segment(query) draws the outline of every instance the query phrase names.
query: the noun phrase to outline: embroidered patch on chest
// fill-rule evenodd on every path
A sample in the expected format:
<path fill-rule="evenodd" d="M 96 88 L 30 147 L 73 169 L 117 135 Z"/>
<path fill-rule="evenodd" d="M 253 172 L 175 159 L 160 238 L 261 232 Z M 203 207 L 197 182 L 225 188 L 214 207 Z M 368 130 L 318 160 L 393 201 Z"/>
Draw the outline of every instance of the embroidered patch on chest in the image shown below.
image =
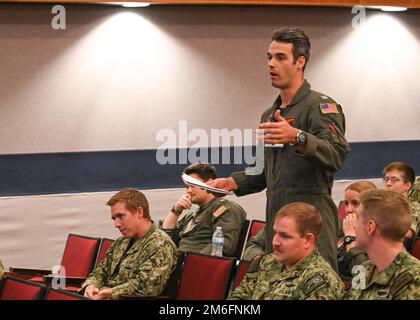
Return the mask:
<path fill-rule="evenodd" d="M 395 296 L 401 291 L 409 285 L 414 279 L 412 275 L 406 271 L 404 272 L 398 276 L 393 284 L 390 289 L 390 292 L 391 296 Z"/>
<path fill-rule="evenodd" d="M 321 112 L 325 114 L 334 113 L 339 113 L 338 109 L 337 108 L 337 104 L 335 103 L 320 103 L 320 108 Z"/>
<path fill-rule="evenodd" d="M 317 289 L 326 284 L 326 282 L 322 276 L 318 274 L 313 277 L 306 282 L 302 289 L 302 290 L 306 296 L 310 294 Z"/>

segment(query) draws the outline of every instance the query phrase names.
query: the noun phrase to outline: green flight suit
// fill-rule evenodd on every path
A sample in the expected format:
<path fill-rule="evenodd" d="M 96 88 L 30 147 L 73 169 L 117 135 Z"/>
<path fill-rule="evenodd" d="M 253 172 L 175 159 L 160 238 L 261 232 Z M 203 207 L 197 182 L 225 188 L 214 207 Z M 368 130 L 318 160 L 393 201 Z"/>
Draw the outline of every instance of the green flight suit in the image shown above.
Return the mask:
<path fill-rule="evenodd" d="M 250 270 L 240 284 L 230 295 L 228 299 L 233 300 L 328 300 L 342 299 L 344 292 L 344 285 L 341 280 L 325 259 L 324 259 L 316 249 L 302 261 L 289 270 L 286 270 L 285 265 L 277 262 L 272 254 L 263 257 L 260 262 L 257 270 L 253 270 L 253 265 L 251 265 Z"/>
<path fill-rule="evenodd" d="M 365 261 L 369 259 L 368 255 L 363 251 L 356 247 L 353 248 L 346 252 L 345 245 L 338 249 L 338 274 L 341 276 L 339 277 L 348 279 L 353 276 L 352 271 L 354 266 L 361 265 Z"/>
<path fill-rule="evenodd" d="M 253 237 L 246 243 L 244 252 L 242 258 L 243 260 L 247 260 L 250 261 L 255 257 L 259 255 L 264 255 L 265 253 L 265 228 L 261 230 Z"/>
<path fill-rule="evenodd" d="M 336 242 L 338 231 L 338 218 L 337 209 L 331 197 L 331 191 L 335 174 L 344 164 L 350 152 L 349 146 L 344 136 L 345 132 L 345 119 L 340 106 L 336 104 L 331 98 L 310 89 L 310 84 L 305 80 L 290 104 L 282 110 L 282 117 L 294 117 L 294 127 L 303 130 L 307 135 L 307 142 L 304 154 L 298 153 L 293 146 L 288 144 L 283 147 L 264 147 L 264 171 L 258 175 L 248 175 L 243 172 L 236 172 L 231 175 L 239 187 L 235 192 L 236 196 L 241 196 L 266 190 L 266 253 L 272 252 L 273 227 L 275 214 L 284 205 L 294 202 L 305 202 L 315 206 L 321 214 L 323 219 L 323 227 L 319 236 L 317 244 L 320 252 L 331 264 L 333 268 L 337 271 L 337 257 Z M 280 95 L 272 107 L 266 110 L 262 116 L 261 122 L 266 122 L 273 118 L 274 110 L 281 105 Z"/>
<path fill-rule="evenodd" d="M 0 262 L 0 280 L 1 280 L 4 274 L 4 268 L 1 261 Z"/>
<path fill-rule="evenodd" d="M 371 281 L 375 266 L 371 260 L 365 261 L 362 265 L 365 272 L 365 278 L 360 273 L 354 276 L 351 286 L 345 296 L 345 299 L 350 300 L 420 300 L 420 262 L 416 258 L 412 256 L 403 249 L 390 265 L 386 269 L 379 273 L 375 280 Z M 363 284 L 359 281 L 355 281 L 355 276 L 365 280 L 365 289 L 357 288 Z"/>
<path fill-rule="evenodd" d="M 99 289 L 112 288 L 112 299 L 119 299 L 121 295 L 156 296 L 162 293 L 166 286 L 170 276 L 176 265 L 177 261 L 177 248 L 168 235 L 154 224 L 142 239 L 132 240 L 132 246 L 126 251 L 131 239 L 123 237 L 118 238 L 107 251 L 105 260 L 89 275 L 79 291 L 83 293 L 85 288 L 89 285 L 93 285 Z"/>
<path fill-rule="evenodd" d="M 188 211 L 181 215 L 179 220 L 175 229 L 164 229 L 174 239 L 179 238 L 178 247 L 179 251 L 188 251 L 206 254 L 211 254 L 212 246 L 212 237 L 214 232 L 218 226 L 222 229 L 224 236 L 223 256 L 233 256 L 237 245 L 242 226 L 246 218 L 246 213 L 243 208 L 236 203 L 222 198 L 215 198 L 197 210 Z"/>

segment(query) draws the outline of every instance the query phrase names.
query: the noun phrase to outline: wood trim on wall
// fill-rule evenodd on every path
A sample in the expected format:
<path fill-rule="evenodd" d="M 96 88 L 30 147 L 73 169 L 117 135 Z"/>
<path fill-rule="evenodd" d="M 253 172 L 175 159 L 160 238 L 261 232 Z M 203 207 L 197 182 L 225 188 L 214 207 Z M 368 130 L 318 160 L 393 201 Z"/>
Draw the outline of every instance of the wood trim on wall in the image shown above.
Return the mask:
<path fill-rule="evenodd" d="M 351 7 L 356 5 L 369 6 L 400 6 L 410 8 L 420 8 L 420 1 L 416 0 L 144 0 L 144 2 L 148 2 L 158 4 L 194 5 L 282 5 L 305 6 L 318 6 L 341 7 Z M 57 0 L 4 0 L 1 2 L 16 3 L 57 3 Z M 98 0 L 64 0 L 63 3 L 73 3 L 118 2 L 122 1 Z M 141 0 L 126 0 L 123 2 L 137 2 Z"/>

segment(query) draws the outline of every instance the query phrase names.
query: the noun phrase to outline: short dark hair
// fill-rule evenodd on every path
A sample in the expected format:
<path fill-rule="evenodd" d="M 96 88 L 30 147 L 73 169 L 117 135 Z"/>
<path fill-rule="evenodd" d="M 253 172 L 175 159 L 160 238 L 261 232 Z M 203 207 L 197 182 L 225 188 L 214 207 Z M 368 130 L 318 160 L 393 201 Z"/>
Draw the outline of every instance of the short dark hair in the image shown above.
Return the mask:
<path fill-rule="evenodd" d="M 397 170 L 397 171 L 401 171 L 403 174 L 404 183 L 410 182 L 412 186 L 413 185 L 415 181 L 415 172 L 413 168 L 402 162 L 393 162 L 389 164 L 384 168 L 383 173 L 385 174 L 390 171 Z"/>
<path fill-rule="evenodd" d="M 145 195 L 140 191 L 134 188 L 125 188 L 114 195 L 110 198 L 106 204 L 111 207 L 118 202 L 122 202 L 125 203 L 126 207 L 129 211 L 133 213 L 140 207 L 143 209 L 143 217 L 147 219 L 151 220 L 149 209 L 149 204 L 147 199 Z"/>
<path fill-rule="evenodd" d="M 303 68 L 303 72 L 304 71 L 309 60 L 310 56 L 310 52 L 311 46 L 310 41 L 308 37 L 304 32 L 304 31 L 299 28 L 295 27 L 283 27 L 283 28 L 276 30 L 272 33 L 272 38 L 271 36 L 272 41 L 292 43 L 293 49 L 294 64 L 300 56 L 305 56 L 305 64 Z"/>
<path fill-rule="evenodd" d="M 188 175 L 193 174 L 197 174 L 203 181 L 207 181 L 210 179 L 216 179 L 218 175 L 216 170 L 214 166 L 210 164 L 202 163 L 195 163 L 193 164 L 192 164 L 186 168 L 185 168 L 183 172 Z"/>
<path fill-rule="evenodd" d="M 410 205 L 407 199 L 402 195 L 394 191 L 377 189 L 379 190 L 369 190 L 361 193 L 361 200 L 362 210 L 359 212 L 364 223 L 370 220 L 374 220 L 383 238 L 384 238 L 399 242 L 403 240 L 404 237 L 410 228 L 412 220 Z"/>
<path fill-rule="evenodd" d="M 284 217 L 288 217 L 292 219 L 296 222 L 297 229 L 301 237 L 304 237 L 306 234 L 311 233 L 317 238 L 321 230 L 323 222 L 321 215 L 317 209 L 313 206 L 309 204 L 301 202 L 295 202 L 286 205 L 281 208 L 276 214 L 275 219 Z"/>

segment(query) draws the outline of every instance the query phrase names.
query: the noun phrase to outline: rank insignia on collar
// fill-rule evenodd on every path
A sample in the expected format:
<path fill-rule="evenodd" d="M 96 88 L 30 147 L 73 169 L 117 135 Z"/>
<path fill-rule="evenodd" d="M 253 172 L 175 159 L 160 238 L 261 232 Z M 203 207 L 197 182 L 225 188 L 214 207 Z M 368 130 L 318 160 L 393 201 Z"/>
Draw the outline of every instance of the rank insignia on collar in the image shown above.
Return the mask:
<path fill-rule="evenodd" d="M 320 103 L 320 108 L 321 112 L 325 114 L 334 113 L 339 113 L 338 109 L 337 108 L 337 104 L 335 103 Z"/>

